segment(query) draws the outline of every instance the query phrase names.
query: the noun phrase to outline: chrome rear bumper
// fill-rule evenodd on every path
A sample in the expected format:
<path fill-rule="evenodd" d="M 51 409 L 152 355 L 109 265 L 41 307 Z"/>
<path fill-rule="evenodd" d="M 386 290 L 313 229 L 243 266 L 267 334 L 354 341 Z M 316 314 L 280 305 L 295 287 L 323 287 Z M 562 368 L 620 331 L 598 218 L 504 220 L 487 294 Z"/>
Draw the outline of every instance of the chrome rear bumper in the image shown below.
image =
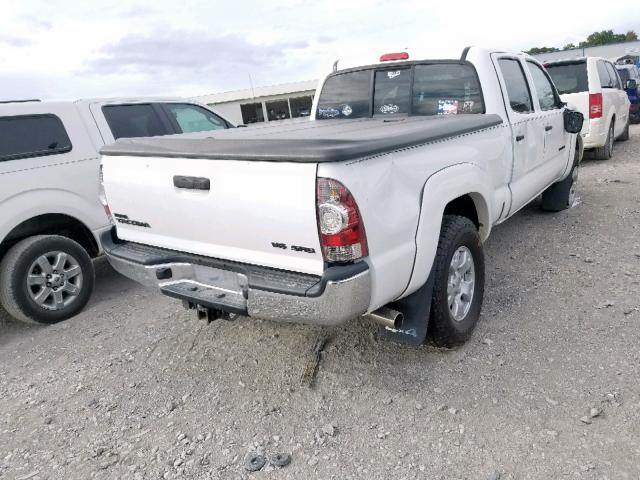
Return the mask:
<path fill-rule="evenodd" d="M 369 269 L 365 262 L 351 265 L 328 268 L 322 277 L 229 262 L 125 242 L 115 243 L 110 233 L 107 238 L 103 236 L 102 243 L 109 262 L 118 272 L 144 285 L 158 288 L 164 294 L 203 307 L 267 320 L 325 325 L 336 325 L 364 314 L 368 310 L 371 293 L 371 281 Z"/>

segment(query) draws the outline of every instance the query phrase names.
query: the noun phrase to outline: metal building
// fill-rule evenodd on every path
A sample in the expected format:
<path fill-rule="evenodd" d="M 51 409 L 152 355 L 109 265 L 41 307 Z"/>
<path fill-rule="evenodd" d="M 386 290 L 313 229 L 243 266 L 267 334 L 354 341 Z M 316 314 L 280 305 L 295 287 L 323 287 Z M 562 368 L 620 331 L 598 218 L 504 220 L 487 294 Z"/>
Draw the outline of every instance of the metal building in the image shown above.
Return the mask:
<path fill-rule="evenodd" d="M 221 114 L 236 124 L 244 124 L 249 125 L 255 123 L 275 121 L 306 116 L 310 115 L 313 99 L 318 81 L 312 80 L 242 90 L 232 91 L 195 97 L 192 98 L 201 103 L 207 104 L 213 107 Z"/>
<path fill-rule="evenodd" d="M 627 58 L 633 63 L 640 67 L 640 40 L 638 41 L 622 42 L 598 46 L 572 49 L 556 52 L 552 52 L 535 55 L 532 55 L 540 61 L 543 62 L 574 58 L 578 57 L 593 56 L 606 58 L 614 61 L 623 57 Z"/>

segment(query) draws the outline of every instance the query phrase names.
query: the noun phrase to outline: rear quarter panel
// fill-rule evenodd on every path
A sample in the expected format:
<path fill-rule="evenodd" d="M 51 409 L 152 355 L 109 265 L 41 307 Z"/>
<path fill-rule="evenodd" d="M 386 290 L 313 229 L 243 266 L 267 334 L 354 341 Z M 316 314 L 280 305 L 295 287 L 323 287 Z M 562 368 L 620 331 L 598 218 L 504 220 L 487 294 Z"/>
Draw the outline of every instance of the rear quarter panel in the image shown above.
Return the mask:
<path fill-rule="evenodd" d="M 503 124 L 486 130 L 362 160 L 338 163 L 326 163 L 318 165 L 318 176 L 337 179 L 350 190 L 357 202 L 364 222 L 369 250 L 368 262 L 372 272 L 372 295 L 370 310 L 374 310 L 393 300 L 406 296 L 419 288 L 427 280 L 435 254 L 443 212 L 448 202 L 461 195 L 474 192 L 486 203 L 483 233 L 485 239 L 491 226 L 499 216 L 502 207 L 505 212 L 509 209 L 503 206 L 508 200 L 507 182 L 511 169 L 510 137 L 508 125 Z M 428 179 L 439 172 L 443 172 L 438 176 L 436 188 L 429 186 Z M 461 180 L 463 172 L 473 172 Z"/>

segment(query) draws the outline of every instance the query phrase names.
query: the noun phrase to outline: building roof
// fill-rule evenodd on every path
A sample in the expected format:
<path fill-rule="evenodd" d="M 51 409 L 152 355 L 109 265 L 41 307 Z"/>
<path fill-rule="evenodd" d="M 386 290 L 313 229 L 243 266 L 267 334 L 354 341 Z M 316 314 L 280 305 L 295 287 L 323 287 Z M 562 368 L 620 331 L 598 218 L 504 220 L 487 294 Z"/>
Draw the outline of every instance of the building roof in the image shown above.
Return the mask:
<path fill-rule="evenodd" d="M 631 54 L 636 55 L 640 55 L 640 40 L 635 41 L 621 42 L 602 45 L 572 49 L 555 52 L 550 52 L 533 55 L 532 56 L 542 62 L 552 61 L 590 56 L 601 57 L 611 59 L 616 59 L 622 56 Z"/>
<path fill-rule="evenodd" d="M 307 91 L 315 90 L 319 80 L 310 80 L 308 81 L 292 82 L 269 86 L 257 87 L 250 89 L 237 90 L 192 97 L 195 100 L 202 103 L 211 104 L 221 103 L 257 98 Z"/>

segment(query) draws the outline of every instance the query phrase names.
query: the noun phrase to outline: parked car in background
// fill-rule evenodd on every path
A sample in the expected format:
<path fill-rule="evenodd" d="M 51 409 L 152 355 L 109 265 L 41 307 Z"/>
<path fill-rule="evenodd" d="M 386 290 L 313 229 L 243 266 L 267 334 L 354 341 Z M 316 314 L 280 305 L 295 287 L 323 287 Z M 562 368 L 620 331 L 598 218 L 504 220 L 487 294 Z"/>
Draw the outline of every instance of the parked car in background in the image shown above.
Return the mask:
<path fill-rule="evenodd" d="M 521 53 L 473 48 L 465 49 L 460 59 L 409 61 L 407 52 L 382 56 L 377 64 L 339 70 L 329 74 L 318 89 L 310 122 L 215 132 L 207 138 L 122 139 L 101 149 L 106 208 L 113 212 L 114 231 L 103 233 L 103 246 L 110 262 L 119 272 L 179 300 L 209 320 L 246 315 L 270 320 L 336 325 L 362 315 L 385 326 L 389 336 L 412 343 L 422 343 L 429 328 L 436 343 L 449 346 L 468 340 L 480 315 L 484 288 L 484 258 L 482 242 L 487 239 L 493 226 L 506 220 L 541 194 L 543 208 L 556 211 L 572 206 L 582 149 L 582 114 L 566 109 L 546 71 L 536 60 Z"/>
<path fill-rule="evenodd" d="M 637 67 L 632 64 L 625 64 L 621 65 L 616 65 L 616 68 L 620 77 L 624 88 L 628 96 L 630 103 L 630 119 L 631 123 L 636 123 L 640 122 L 640 75 Z"/>
<path fill-rule="evenodd" d="M 49 102 L 29 101 L 0 103 L 0 302 L 9 314 L 19 320 L 41 323 L 55 323 L 78 313 L 89 300 L 94 285 L 94 273 L 91 258 L 101 254 L 100 233 L 109 227 L 107 215 L 99 199 L 99 147 L 121 137 L 144 137 L 230 128 L 231 124 L 207 107 L 182 100 L 117 99 L 113 100 L 84 100 L 72 102 Z"/>
<path fill-rule="evenodd" d="M 570 107 L 583 113 L 585 120 L 581 134 L 584 141 L 584 149 L 594 149 L 596 157 L 600 159 L 611 159 L 615 139 L 623 141 L 629 139 L 629 109 L 630 103 L 620 78 L 613 64 L 604 58 L 594 57 L 584 57 L 575 59 L 554 61 L 544 64 L 553 80 L 563 100 Z"/>

